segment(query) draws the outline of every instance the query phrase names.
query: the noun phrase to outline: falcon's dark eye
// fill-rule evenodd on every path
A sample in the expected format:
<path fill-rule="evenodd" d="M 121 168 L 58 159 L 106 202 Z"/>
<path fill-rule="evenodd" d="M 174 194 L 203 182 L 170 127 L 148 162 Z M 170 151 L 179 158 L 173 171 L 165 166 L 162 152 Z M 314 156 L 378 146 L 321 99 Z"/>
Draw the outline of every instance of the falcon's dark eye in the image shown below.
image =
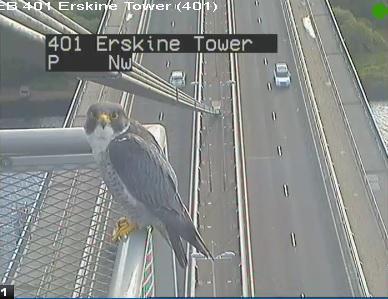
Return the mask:
<path fill-rule="evenodd" d="M 117 114 L 119 113 L 113 112 L 111 115 L 111 119 L 117 119 L 119 115 Z"/>

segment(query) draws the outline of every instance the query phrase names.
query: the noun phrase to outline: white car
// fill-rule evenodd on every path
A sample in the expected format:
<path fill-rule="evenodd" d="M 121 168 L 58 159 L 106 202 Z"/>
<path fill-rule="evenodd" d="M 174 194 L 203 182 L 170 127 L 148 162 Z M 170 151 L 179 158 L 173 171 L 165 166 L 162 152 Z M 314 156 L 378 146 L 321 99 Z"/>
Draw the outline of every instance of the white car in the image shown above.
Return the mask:
<path fill-rule="evenodd" d="M 20 87 L 19 92 L 20 97 L 25 98 L 31 97 L 29 96 L 31 95 L 29 86 L 26 86 L 24 85 Z"/>
<path fill-rule="evenodd" d="M 169 81 L 170 83 L 171 84 L 178 88 L 183 87 L 185 86 L 186 82 L 185 77 L 185 73 L 182 71 L 172 71 Z"/>
<path fill-rule="evenodd" d="M 289 71 L 288 66 L 286 63 L 276 63 L 275 66 L 274 73 L 274 77 L 275 85 L 279 87 L 289 87 L 291 83 L 291 75 Z"/>

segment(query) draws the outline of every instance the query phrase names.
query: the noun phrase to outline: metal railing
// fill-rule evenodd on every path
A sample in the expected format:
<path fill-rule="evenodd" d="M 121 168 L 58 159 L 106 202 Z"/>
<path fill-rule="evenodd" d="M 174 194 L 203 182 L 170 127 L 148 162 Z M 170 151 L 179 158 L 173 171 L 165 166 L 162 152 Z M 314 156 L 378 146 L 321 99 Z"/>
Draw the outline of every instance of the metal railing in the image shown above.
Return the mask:
<path fill-rule="evenodd" d="M 166 81 L 134 61 L 132 68 L 128 73 L 114 72 L 98 73 L 100 72 L 86 72 L 72 73 L 73 76 L 84 80 L 88 80 L 100 84 L 155 100 L 180 105 L 183 107 L 212 114 L 219 114 L 219 111 L 202 103 L 199 103 L 189 95 L 178 89 Z M 0 22 L 8 26 L 17 26 L 23 31 L 39 42 L 43 52 L 45 39 L 44 34 L 71 34 L 78 33 L 66 26 L 58 26 L 58 21 L 47 15 L 43 12 L 33 8 L 28 14 L 19 10 L 7 11 L 4 16 L 0 15 Z M 103 32 L 104 24 L 109 18 L 109 12 L 105 11 L 98 30 Z M 77 93 L 81 90 L 80 83 L 77 88 Z M 72 107 L 77 101 L 73 100 Z M 2 0 L 0 0 L 0 3 L 6 3 Z M 29 15 L 30 14 L 34 15 L 34 18 Z M 119 28 L 122 29 L 122 23 Z M 33 30 L 25 30 L 29 28 Z"/>
<path fill-rule="evenodd" d="M 338 89 L 329 63 L 327 57 L 314 17 L 310 3 L 307 0 L 307 6 L 312 22 L 311 22 L 317 37 L 317 43 L 321 53 L 321 56 L 324 62 L 325 67 L 328 73 L 329 77 L 341 115 L 344 121 L 347 134 L 350 138 L 350 142 L 355 158 L 358 167 L 364 183 L 365 187 L 367 193 L 383 239 L 386 247 L 388 250 L 388 234 L 387 229 L 378 206 L 368 178 L 366 172 L 363 162 L 353 134 L 351 127 L 344 108 L 340 94 Z M 340 38 L 342 47 L 344 48 L 348 61 L 352 67 L 353 73 L 357 79 L 358 87 L 361 91 L 363 102 L 364 103 L 363 108 L 367 107 L 366 113 L 372 121 L 370 122 L 373 124 L 372 128 L 374 129 L 377 142 L 380 151 L 385 151 L 382 156 L 387 166 L 387 150 L 379 130 L 376 124 L 368 102 L 367 98 L 360 81 L 358 75 L 339 29 L 329 3 L 326 1 L 329 9 L 338 34 Z"/>
<path fill-rule="evenodd" d="M 250 232 L 250 218 L 248 202 L 247 185 L 245 161 L 244 141 L 243 137 L 241 99 L 240 85 L 238 67 L 238 57 L 236 53 L 230 53 L 230 63 L 231 81 L 236 84 L 232 84 L 232 100 L 234 143 L 234 152 L 236 167 L 237 194 L 238 216 L 238 222 L 241 260 L 241 271 L 242 289 L 244 297 L 255 296 L 255 290 L 252 251 Z M 227 0 L 227 25 L 229 34 L 235 34 L 236 30 L 234 4 L 234 0 Z"/>
<path fill-rule="evenodd" d="M 116 220 L 122 216 L 121 208 L 111 197 L 101 179 L 94 163 L 82 128 L 61 129 L 0 130 L 1 147 L 0 188 L 0 277 L 2 284 L 14 284 L 17 297 L 104 297 L 109 296 L 126 297 L 141 296 L 154 296 L 154 284 L 152 238 L 150 230 L 139 231 L 117 245 L 112 243 L 111 236 Z M 155 132 L 156 125 L 148 128 L 151 133 Z M 159 140 L 163 142 L 164 136 L 155 136 Z"/>
<path fill-rule="evenodd" d="M 346 244 L 350 254 L 357 274 L 358 284 L 364 297 L 365 296 L 370 297 L 369 289 L 365 277 L 362 265 L 354 239 L 343 201 L 341 192 L 336 175 L 325 134 L 316 102 L 314 93 L 310 79 L 308 70 L 295 21 L 292 11 L 291 5 L 289 0 L 286 0 L 286 5 L 287 11 L 289 16 L 297 51 L 297 55 L 302 66 L 304 82 L 308 91 L 308 97 L 312 111 L 313 121 L 319 140 L 320 146 L 323 152 L 324 160 L 329 179 L 330 184 L 334 193 L 335 201 L 337 205 L 338 213 L 340 217 L 343 230 L 344 231 L 347 243 Z"/>
<path fill-rule="evenodd" d="M 152 253 L 152 238 L 151 229 L 143 230 L 137 232 L 119 244 L 116 261 L 114 266 L 112 279 L 108 294 L 108 297 L 119 298 L 128 298 L 149 297 L 154 296 L 154 292 L 153 263 L 148 261 L 147 256 L 151 247 L 151 255 Z M 148 269 L 152 270 L 147 274 Z"/>

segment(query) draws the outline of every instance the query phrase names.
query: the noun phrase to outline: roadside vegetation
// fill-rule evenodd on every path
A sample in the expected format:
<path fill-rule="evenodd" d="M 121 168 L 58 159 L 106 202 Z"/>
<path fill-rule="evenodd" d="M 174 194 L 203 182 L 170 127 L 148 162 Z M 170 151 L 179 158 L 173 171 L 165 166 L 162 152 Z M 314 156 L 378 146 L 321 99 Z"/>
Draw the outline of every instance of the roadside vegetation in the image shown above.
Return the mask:
<path fill-rule="evenodd" d="M 388 16 L 383 20 L 376 20 L 373 16 L 371 11 L 374 4 L 382 2 L 375 0 L 329 0 L 333 6 L 335 14 L 349 50 L 370 100 L 380 101 L 383 100 L 388 101 Z M 388 6 L 387 0 L 386 5 Z"/>

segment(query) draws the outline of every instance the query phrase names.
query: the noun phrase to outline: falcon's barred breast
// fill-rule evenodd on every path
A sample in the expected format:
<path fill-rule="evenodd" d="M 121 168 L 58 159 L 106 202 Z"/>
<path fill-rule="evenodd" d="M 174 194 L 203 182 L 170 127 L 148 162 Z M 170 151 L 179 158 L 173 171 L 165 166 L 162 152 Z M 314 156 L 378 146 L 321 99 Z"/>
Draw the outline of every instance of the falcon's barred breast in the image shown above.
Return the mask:
<path fill-rule="evenodd" d="M 186 240 L 206 256 L 212 258 L 210 253 L 192 222 L 187 210 L 180 197 L 177 184 L 177 178 L 173 169 L 153 135 L 137 121 L 128 119 L 120 105 L 106 102 L 94 104 L 89 107 L 84 129 L 96 160 L 100 168 L 103 179 L 114 199 L 118 201 L 123 207 L 124 215 L 139 228 L 150 225 L 158 229 L 173 249 L 179 262 L 184 268 L 187 264 L 186 254 L 181 239 Z"/>

